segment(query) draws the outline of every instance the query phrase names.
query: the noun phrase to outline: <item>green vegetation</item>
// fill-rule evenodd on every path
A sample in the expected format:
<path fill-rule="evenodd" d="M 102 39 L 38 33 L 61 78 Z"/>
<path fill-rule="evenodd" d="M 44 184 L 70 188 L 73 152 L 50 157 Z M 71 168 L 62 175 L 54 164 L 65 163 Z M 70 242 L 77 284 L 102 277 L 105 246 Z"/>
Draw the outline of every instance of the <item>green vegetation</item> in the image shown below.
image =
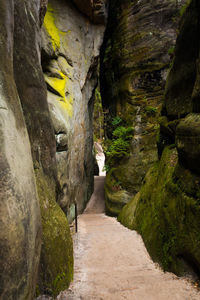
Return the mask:
<path fill-rule="evenodd" d="M 180 12 L 180 17 L 181 15 L 182 17 L 185 12 L 187 8 L 191 2 L 191 0 L 187 0 L 185 4 L 181 7 Z"/>
<path fill-rule="evenodd" d="M 73 278 L 73 245 L 70 231 L 67 219 L 64 213 L 55 200 L 55 186 L 54 182 L 44 175 L 41 170 L 36 170 L 36 180 L 38 193 L 40 201 L 40 205 L 42 221 L 42 243 L 40 267 L 40 272 L 37 292 L 44 293 L 55 296 L 59 294 L 59 292 L 68 288 Z"/>
<path fill-rule="evenodd" d="M 173 46 L 171 47 L 170 47 L 168 51 L 168 55 L 171 57 L 174 55 L 175 47 Z"/>
<path fill-rule="evenodd" d="M 158 110 L 156 107 L 148 106 L 145 107 L 145 113 L 146 111 L 147 115 L 151 116 L 155 116 Z"/>
<path fill-rule="evenodd" d="M 131 140 L 133 136 L 133 132 L 134 132 L 133 128 L 131 127 L 126 128 L 122 126 L 120 126 L 116 128 L 113 132 L 113 137 L 118 138 L 116 139 L 120 139 L 120 138 L 127 141 L 127 140 Z"/>
<path fill-rule="evenodd" d="M 122 188 L 122 183 L 117 179 L 116 175 L 119 169 L 113 168 L 107 173 L 105 185 L 105 200 L 106 212 L 108 215 L 117 216 L 120 212 L 124 205 L 128 203 L 130 200 L 130 196 L 128 192 Z"/>
<path fill-rule="evenodd" d="M 112 121 L 112 125 L 115 126 L 120 125 L 122 123 L 122 119 L 118 116 L 117 116 L 113 118 Z"/>
<path fill-rule="evenodd" d="M 134 131 L 133 127 L 126 127 L 121 125 L 124 123 L 122 119 L 118 116 L 114 118 L 113 118 L 111 123 L 113 126 L 112 139 L 107 141 L 107 149 L 106 153 L 107 161 L 107 165 L 112 166 L 116 163 L 116 160 L 120 158 L 121 159 L 129 156 L 130 150 L 130 142 L 133 136 L 134 132 Z"/>
<path fill-rule="evenodd" d="M 140 191 L 122 210 L 118 218 L 120 222 L 129 228 L 137 230 L 142 236 L 148 250 L 154 261 L 159 262 L 165 270 L 169 270 L 174 272 L 179 275 L 183 274 L 187 272 L 187 265 L 188 259 L 199 268 L 200 264 L 200 239 L 199 235 L 200 221 L 199 193 L 200 189 L 199 176 L 193 174 L 178 163 L 178 157 L 176 148 L 172 145 L 164 148 L 160 162 L 155 163 L 154 167 L 150 169 L 145 178 L 145 182 Z"/>
<path fill-rule="evenodd" d="M 117 139 L 112 141 L 112 142 L 109 148 L 109 151 L 106 152 L 106 154 L 108 157 L 109 158 L 120 158 L 128 156 L 129 144 L 127 141 L 121 138 L 119 138 Z"/>

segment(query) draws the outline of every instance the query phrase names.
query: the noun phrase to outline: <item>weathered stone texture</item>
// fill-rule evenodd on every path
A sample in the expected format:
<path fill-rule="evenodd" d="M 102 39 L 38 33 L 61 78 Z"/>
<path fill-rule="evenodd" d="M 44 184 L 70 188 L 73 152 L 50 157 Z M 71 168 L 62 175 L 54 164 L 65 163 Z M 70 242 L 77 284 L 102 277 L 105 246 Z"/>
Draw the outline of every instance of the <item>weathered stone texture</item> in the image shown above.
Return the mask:
<path fill-rule="evenodd" d="M 33 299 L 35 289 L 38 265 L 39 261 L 41 244 L 41 224 L 38 198 L 36 189 L 30 145 L 22 110 L 14 79 L 13 68 L 13 40 L 14 18 L 14 1 L 8 0 L 0 2 L 0 105 L 0 203 L 0 225 L 1 229 L 0 234 L 0 298 L 3 300 L 11 300 L 16 299 L 29 300 Z"/>
<path fill-rule="evenodd" d="M 47 100 L 47 91 L 41 66 L 40 49 L 40 37 L 39 14 L 40 7 L 37 0 L 31 1 L 25 0 L 22 7 L 18 1 L 15 2 L 15 27 L 14 42 L 15 46 L 14 51 L 14 64 L 15 78 L 18 91 L 23 109 L 32 149 L 32 154 L 40 203 L 43 230 L 39 280 L 38 284 L 40 290 L 55 295 L 62 289 L 67 288 L 73 276 L 73 259 L 72 242 L 69 230 L 67 219 L 57 203 L 57 193 L 59 186 L 57 175 L 56 156 L 56 145 L 53 127 L 49 111 Z M 55 245 L 59 244 L 59 249 L 55 250 Z M 59 255 L 57 254 L 63 249 Z"/>
<path fill-rule="evenodd" d="M 96 24 L 104 24 L 106 23 L 107 15 L 107 0 L 73 0 L 74 2 L 77 6 L 80 11 L 87 16 L 88 16 L 91 21 Z"/>
<path fill-rule="evenodd" d="M 37 276 L 38 277 L 37 292 L 42 292 L 54 295 L 67 288 L 73 277 L 73 256 L 72 241 L 67 218 L 63 209 L 72 221 L 74 208 L 73 202 L 77 200 L 79 211 L 82 211 L 92 192 L 93 181 L 92 126 L 93 94 L 97 79 L 96 71 L 98 62 L 99 49 L 102 41 L 105 25 L 94 25 L 90 21 L 104 24 L 106 19 L 104 2 L 95 2 L 92 8 L 92 14 L 87 17 L 79 11 L 72 1 L 49 1 L 48 11 L 44 20 L 47 4 L 46 0 L 35 0 L 13 1 L 1 1 L 0 8 L 0 48 L 1 52 L 0 63 L 0 112 L 1 116 L 0 125 L 1 136 L 0 175 L 1 179 L 0 188 L 0 222 L 1 226 L 0 241 L 0 277 L 0 299 L 5 300 L 31 300 L 34 296 Z M 42 60 L 44 75 L 41 64 L 41 27 L 44 18 Z M 41 218 L 42 220 L 42 249 L 41 246 Z M 41 255 L 39 273 L 38 268 L 41 249 Z M 48 103 L 46 83 L 48 86 Z"/>
<path fill-rule="evenodd" d="M 164 92 L 164 87 L 171 58 L 174 44 L 175 44 L 177 24 L 179 17 L 179 9 L 186 1 L 171 1 L 167 0 L 163 1 L 123 1 L 117 0 L 110 2 L 110 11 L 106 33 L 102 53 L 101 76 L 101 89 L 104 108 L 107 113 L 107 134 L 110 139 L 112 135 L 110 131 L 112 117 L 119 116 L 129 126 L 133 126 L 135 130 L 131 145 L 130 157 L 117 162 L 116 180 L 121 183 L 122 188 L 134 195 L 139 191 L 146 172 L 158 158 L 157 153 L 156 138 L 159 127 L 158 118 L 160 114 Z"/>
<path fill-rule="evenodd" d="M 57 145 L 56 156 L 58 167 L 59 181 L 61 188 L 58 199 L 60 205 L 67 215 L 72 213 L 70 207 L 74 207 L 74 202 L 77 202 L 79 213 L 83 210 L 92 192 L 93 186 L 93 165 L 92 152 L 93 142 L 92 125 L 93 95 L 97 82 L 97 66 L 99 53 L 105 27 L 104 25 L 94 25 L 83 15 L 76 8 L 70 1 L 60 1 L 50 0 L 48 6 L 47 13 L 45 17 L 42 35 L 42 61 L 44 74 L 48 89 L 48 101 L 54 128 L 55 136 Z"/>
<path fill-rule="evenodd" d="M 199 98 L 200 100 L 199 75 L 199 57 L 200 45 L 199 41 L 200 23 L 200 4 L 198 0 L 187 1 L 188 6 L 183 15 L 175 49 L 175 55 L 172 67 L 170 71 L 166 87 L 165 100 L 160 130 L 160 135 L 158 143 L 160 155 L 160 159 L 148 172 L 140 192 L 128 205 L 124 207 L 119 217 L 120 221 L 129 228 L 138 230 L 141 234 L 148 250 L 154 260 L 162 264 L 165 270 L 169 270 L 179 274 L 199 274 L 200 268 L 200 240 L 199 236 L 200 226 L 200 163 L 199 159 L 200 151 L 200 134 L 199 130 L 200 122 Z"/>

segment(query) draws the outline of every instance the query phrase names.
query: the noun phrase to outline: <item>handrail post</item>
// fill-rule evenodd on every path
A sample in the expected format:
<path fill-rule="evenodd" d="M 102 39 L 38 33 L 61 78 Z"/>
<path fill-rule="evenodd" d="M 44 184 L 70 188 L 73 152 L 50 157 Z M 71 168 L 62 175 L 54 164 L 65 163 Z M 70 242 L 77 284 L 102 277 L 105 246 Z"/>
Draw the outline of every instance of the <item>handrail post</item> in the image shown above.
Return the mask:
<path fill-rule="evenodd" d="M 75 231 L 77 234 L 78 230 L 78 216 L 77 207 L 77 203 L 75 203 Z"/>

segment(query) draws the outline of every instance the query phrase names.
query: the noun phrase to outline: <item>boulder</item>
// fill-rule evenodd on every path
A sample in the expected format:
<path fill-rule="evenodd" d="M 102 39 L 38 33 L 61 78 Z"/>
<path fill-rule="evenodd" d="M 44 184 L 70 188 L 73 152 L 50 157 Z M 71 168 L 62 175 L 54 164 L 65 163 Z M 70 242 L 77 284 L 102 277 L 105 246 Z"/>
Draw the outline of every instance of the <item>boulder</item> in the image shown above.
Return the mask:
<path fill-rule="evenodd" d="M 189 169 L 195 172 L 200 173 L 200 114 L 194 113 L 192 113 L 180 121 L 176 131 L 176 143 L 180 162 L 184 165 Z"/>

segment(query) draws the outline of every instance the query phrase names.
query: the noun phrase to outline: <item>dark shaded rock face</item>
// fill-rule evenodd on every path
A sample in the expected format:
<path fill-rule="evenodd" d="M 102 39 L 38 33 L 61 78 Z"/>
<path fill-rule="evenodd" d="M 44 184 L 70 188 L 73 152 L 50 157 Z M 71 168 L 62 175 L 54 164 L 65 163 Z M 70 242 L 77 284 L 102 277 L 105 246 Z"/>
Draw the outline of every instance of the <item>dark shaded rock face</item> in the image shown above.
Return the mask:
<path fill-rule="evenodd" d="M 169 65 L 173 54 L 173 47 L 175 43 L 177 24 L 179 17 L 179 9 L 186 1 L 123 1 L 118 0 L 110 2 L 110 12 L 106 34 L 105 41 L 102 52 L 101 77 L 101 89 L 104 108 L 108 114 L 107 121 L 107 134 L 110 139 L 112 134 L 109 130 L 112 118 L 118 116 L 122 119 L 127 126 L 133 126 L 136 131 L 132 140 L 129 158 L 118 160 L 116 168 L 114 172 L 115 182 L 120 182 L 122 189 L 134 196 L 139 190 L 146 172 L 158 158 L 157 156 L 156 137 L 159 127 L 158 122 L 164 93 L 164 89 Z M 115 214 L 114 209 L 114 204 L 109 196 L 105 197 L 112 207 L 112 211 L 107 206 L 109 212 Z M 106 183 L 107 190 L 106 194 L 113 194 L 110 182 Z"/>
<path fill-rule="evenodd" d="M 166 87 L 164 108 L 160 131 L 159 145 L 160 160 L 149 171 L 145 178 L 145 182 L 137 196 L 132 199 L 129 204 L 124 207 L 118 219 L 127 227 L 137 229 L 142 235 L 147 248 L 154 260 L 159 262 L 167 270 L 171 270 L 178 274 L 188 273 L 191 268 L 199 274 L 200 270 L 200 241 L 199 237 L 200 225 L 200 160 L 199 162 L 200 150 L 199 146 L 200 142 L 199 128 L 200 124 L 199 103 L 200 96 L 199 73 L 199 61 L 200 45 L 199 41 L 200 23 L 200 1 L 192 0 L 189 5 L 182 18 L 180 30 L 175 49 L 175 55 L 172 67 L 170 71 Z M 188 47 L 185 47 L 186 40 Z"/>
<path fill-rule="evenodd" d="M 198 64 L 197 60 L 199 56 L 199 40 L 193 37 L 199 36 L 199 26 L 198 22 L 199 12 L 197 9 L 194 13 L 190 8 L 187 13 L 187 16 L 183 23 L 181 27 L 181 33 L 178 37 L 175 52 L 175 59 L 173 63 L 167 83 L 166 87 L 165 104 L 166 112 L 167 116 L 171 119 L 176 119 L 184 116 L 192 111 L 192 104 L 191 97 L 195 82 L 197 78 L 196 73 L 198 68 Z M 187 51 L 183 51 L 187 42 Z M 199 86 L 199 81 L 196 85 Z"/>
<path fill-rule="evenodd" d="M 13 44 L 14 14 L 14 1 L 7 0 L 0 3 L 0 50 L 1 54 L 0 59 L 0 146 L 0 225 L 1 229 L 0 234 L 0 297 L 2 300 L 21 299 L 33 299 L 35 289 L 38 265 L 40 256 L 41 238 L 41 224 L 38 198 L 36 189 L 30 145 L 22 110 L 18 93 L 16 87 L 13 71 Z"/>
<path fill-rule="evenodd" d="M 73 0 L 74 2 L 77 6 L 80 11 L 84 14 L 89 17 L 92 22 L 96 24 L 104 24 L 106 23 L 107 15 L 107 11 L 106 7 L 107 3 L 107 0 Z"/>
<path fill-rule="evenodd" d="M 40 12 L 39 16 L 40 26 L 42 26 L 44 19 L 45 13 L 46 15 L 47 8 L 48 0 L 40 0 Z"/>

